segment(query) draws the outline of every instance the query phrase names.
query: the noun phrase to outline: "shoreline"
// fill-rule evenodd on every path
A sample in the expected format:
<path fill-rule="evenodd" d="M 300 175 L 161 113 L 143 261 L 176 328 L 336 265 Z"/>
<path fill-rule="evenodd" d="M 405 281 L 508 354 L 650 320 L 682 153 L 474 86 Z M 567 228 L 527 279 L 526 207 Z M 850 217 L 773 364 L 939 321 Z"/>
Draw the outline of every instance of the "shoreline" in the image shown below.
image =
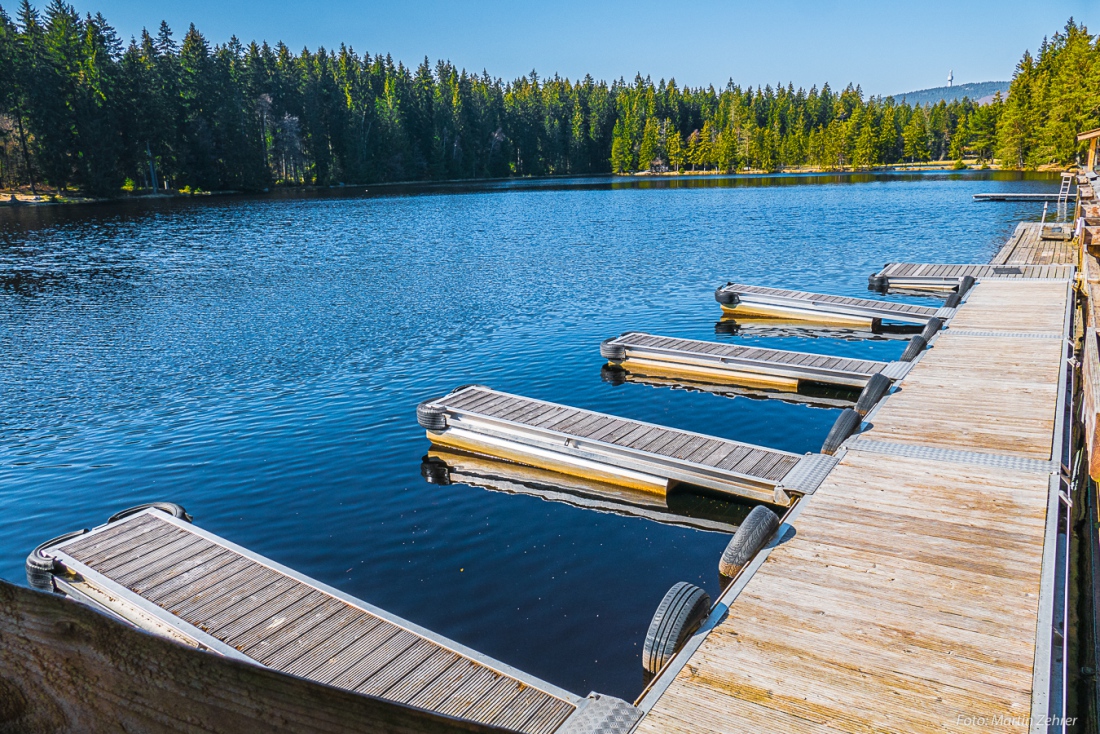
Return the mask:
<path fill-rule="evenodd" d="M 351 189 L 388 188 L 410 186 L 442 186 L 460 184 L 486 184 L 519 181 L 547 181 L 582 178 L 603 179 L 686 178 L 704 176 L 735 177 L 752 177 L 774 175 L 846 175 L 887 173 L 992 171 L 1045 172 L 1062 171 L 1062 166 L 1047 165 L 1034 169 L 1005 168 L 997 163 L 982 165 L 971 159 L 964 168 L 954 168 L 954 161 L 944 161 L 876 166 L 868 168 L 853 168 L 831 169 L 813 166 L 791 167 L 776 170 L 742 169 L 732 173 L 720 170 L 672 171 L 642 171 L 622 173 L 572 174 L 553 174 L 538 176 L 515 176 L 507 177 L 396 181 L 364 184 L 312 185 L 277 185 L 258 191 L 233 190 L 187 193 L 172 191 L 165 193 L 143 193 L 106 197 L 94 197 L 75 192 L 34 194 L 24 190 L 0 189 L 0 209 L 45 206 L 100 204 L 247 195 Z"/>

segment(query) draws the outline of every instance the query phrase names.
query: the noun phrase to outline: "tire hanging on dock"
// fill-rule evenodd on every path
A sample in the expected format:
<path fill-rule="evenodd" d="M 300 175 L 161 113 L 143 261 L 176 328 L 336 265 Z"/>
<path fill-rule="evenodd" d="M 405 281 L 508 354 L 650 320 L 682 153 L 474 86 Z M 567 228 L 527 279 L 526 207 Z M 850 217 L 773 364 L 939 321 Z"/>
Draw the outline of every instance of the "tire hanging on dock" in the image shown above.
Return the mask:
<path fill-rule="evenodd" d="M 600 343 L 600 353 L 602 357 L 610 362 L 619 362 L 626 358 L 626 349 L 624 345 L 620 344 L 613 344 L 614 341 L 621 337 L 611 337 Z"/>
<path fill-rule="evenodd" d="M 662 600 L 652 619 L 643 645 L 642 658 L 643 667 L 651 674 L 656 674 L 676 653 L 688 638 L 708 616 L 711 604 L 710 596 L 698 587 L 686 582 L 679 582 L 671 587 Z"/>
<path fill-rule="evenodd" d="M 475 388 L 492 389 L 487 386 L 475 383 L 466 383 L 458 386 L 452 389 L 449 394 L 455 394 L 469 388 Z"/>
<path fill-rule="evenodd" d="M 719 572 L 723 577 L 732 578 L 746 565 L 752 560 L 780 525 L 780 519 L 772 510 L 763 505 L 759 505 L 753 508 L 730 540 L 719 561 Z"/>
<path fill-rule="evenodd" d="M 739 295 L 733 292 L 724 290 L 724 287 L 719 287 L 715 292 L 714 296 L 716 301 L 720 304 L 725 305 L 734 305 L 740 302 Z"/>
<path fill-rule="evenodd" d="M 970 290 L 976 282 L 973 276 L 967 275 L 961 279 L 956 291 L 960 298 Z"/>
<path fill-rule="evenodd" d="M 888 280 L 876 273 L 868 276 L 868 290 L 880 293 L 885 293 L 888 288 Z"/>
<path fill-rule="evenodd" d="M 861 416 L 865 416 L 886 393 L 890 389 L 891 381 L 880 373 L 876 373 L 869 380 L 861 392 L 853 409 Z"/>
<path fill-rule="evenodd" d="M 107 522 L 109 524 L 133 515 L 150 508 L 158 509 L 176 518 L 184 520 L 189 523 L 193 521 L 193 519 L 182 506 L 176 503 L 168 502 L 150 502 L 128 508 L 112 515 Z"/>
<path fill-rule="evenodd" d="M 900 361 L 907 362 L 911 362 L 924 350 L 927 345 L 927 341 L 922 335 L 918 334 L 912 338 L 900 357 Z"/>
<path fill-rule="evenodd" d="M 88 530 L 79 530 L 56 537 L 36 547 L 28 556 L 25 562 L 25 568 L 28 585 L 33 588 L 43 591 L 54 592 L 53 577 L 56 566 L 55 558 L 44 553 L 45 549 L 59 544 L 67 540 L 84 534 Z"/>
<path fill-rule="evenodd" d="M 936 317 L 931 317 L 920 333 L 920 336 L 924 338 L 926 342 L 929 340 L 942 329 L 943 325 L 942 320 Z"/>
<path fill-rule="evenodd" d="M 432 401 L 426 401 L 419 404 L 416 410 L 418 423 L 427 430 L 441 431 L 447 428 L 447 420 L 445 408 L 431 404 Z"/>
<path fill-rule="evenodd" d="M 820 452 L 831 456 L 838 450 L 841 445 L 860 425 L 863 417 L 853 408 L 846 408 L 840 414 L 825 440 Z"/>

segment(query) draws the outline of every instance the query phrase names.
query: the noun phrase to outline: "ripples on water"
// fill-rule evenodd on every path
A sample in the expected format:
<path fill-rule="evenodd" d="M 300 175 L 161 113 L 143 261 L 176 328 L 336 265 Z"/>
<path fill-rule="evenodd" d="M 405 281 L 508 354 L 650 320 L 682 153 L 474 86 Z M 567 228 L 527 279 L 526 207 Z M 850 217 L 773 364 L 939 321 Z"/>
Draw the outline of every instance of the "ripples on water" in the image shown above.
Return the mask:
<path fill-rule="evenodd" d="M 158 498 L 184 503 L 204 528 L 581 695 L 593 689 L 632 699 L 641 688 L 640 645 L 653 610 L 671 583 L 686 579 L 718 593 L 717 560 L 729 537 L 459 485 L 427 485 L 419 474 L 427 443 L 414 418 L 416 402 L 471 381 L 544 399 L 798 452 L 817 451 L 838 410 L 602 381 L 598 343 L 628 329 L 880 359 L 896 358 L 904 342 L 717 333 L 713 289 L 727 279 L 865 297 L 866 276 L 889 260 L 986 262 L 1021 219 L 1038 218 L 1036 204 L 973 203 L 970 194 L 991 190 L 1051 191 L 1057 184 L 1044 177 L 941 175 L 776 177 L 642 181 L 598 179 L 434 187 L 76 207 L 0 210 L 0 577 L 22 581 L 25 553 L 51 535 L 101 522 L 123 507 Z"/>

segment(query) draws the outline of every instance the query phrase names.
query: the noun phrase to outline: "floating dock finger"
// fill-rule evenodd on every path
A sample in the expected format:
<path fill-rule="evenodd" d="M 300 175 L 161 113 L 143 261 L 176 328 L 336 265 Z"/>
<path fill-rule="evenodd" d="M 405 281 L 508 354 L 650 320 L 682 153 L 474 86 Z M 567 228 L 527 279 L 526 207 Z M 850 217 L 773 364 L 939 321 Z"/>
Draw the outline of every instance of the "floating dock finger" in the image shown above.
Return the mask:
<path fill-rule="evenodd" d="M 631 725 L 641 714 L 619 699 L 594 694 L 586 700 L 334 589 L 195 526 L 154 506 L 83 533 L 71 534 L 36 549 L 34 556 L 52 565 L 44 584 L 148 631 L 217 653 L 357 693 L 523 734 L 551 734 L 559 730 L 591 730 L 610 706 Z"/>
<path fill-rule="evenodd" d="M 732 283 L 716 289 L 715 296 L 724 312 L 740 316 L 761 317 L 796 320 L 824 324 L 876 329 L 885 321 L 923 325 L 936 316 L 945 321 L 953 315 L 955 309 L 822 294 Z"/>
<path fill-rule="evenodd" d="M 1073 278 L 1075 270 L 1074 265 L 1058 264 L 1043 265 L 951 264 L 908 263 L 887 263 L 882 270 L 872 275 L 869 282 L 877 282 L 879 288 L 902 290 L 906 289 L 952 291 L 956 289 L 962 279 L 968 276 L 975 280 L 1035 280 L 1064 281 Z"/>
<path fill-rule="evenodd" d="M 629 332 L 601 343 L 601 355 L 611 363 L 635 374 L 689 379 L 694 381 L 738 385 L 795 392 L 801 385 L 807 383 L 862 389 L 873 375 L 881 374 L 893 381 L 903 378 L 912 367 L 912 363 L 904 361 L 887 362 L 829 356 L 818 354 L 658 336 L 640 332 Z"/>
<path fill-rule="evenodd" d="M 443 397 L 420 404 L 417 415 L 429 438 L 436 445 L 664 495 L 677 483 L 689 484 L 725 494 L 789 506 L 793 496 L 812 493 L 836 460 L 820 454 L 801 455 L 513 395 L 474 385 L 459 388 Z"/>

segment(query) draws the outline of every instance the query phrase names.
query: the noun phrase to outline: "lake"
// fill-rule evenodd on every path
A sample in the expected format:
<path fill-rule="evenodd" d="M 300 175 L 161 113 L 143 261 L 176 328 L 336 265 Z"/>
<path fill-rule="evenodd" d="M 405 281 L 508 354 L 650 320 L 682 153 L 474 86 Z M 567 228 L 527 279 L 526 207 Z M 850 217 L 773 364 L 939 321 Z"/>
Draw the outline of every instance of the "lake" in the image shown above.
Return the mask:
<path fill-rule="evenodd" d="M 582 696 L 592 689 L 631 700 L 642 690 L 641 646 L 651 615 L 671 584 L 688 580 L 718 595 L 717 561 L 730 536 L 468 486 L 428 484 L 420 475 L 428 443 L 415 418 L 416 403 L 472 381 L 520 394 L 796 452 L 817 451 L 840 409 L 603 380 L 598 342 L 629 330 L 879 359 L 896 359 L 905 342 L 715 329 L 720 313 L 712 292 L 727 280 L 867 297 L 867 276 L 888 261 L 986 262 L 1022 219 L 1039 219 L 1041 204 L 974 203 L 974 192 L 1056 192 L 1057 176 L 973 172 L 653 179 L 570 179 L 395 187 L 81 206 L 0 208 L 0 578 L 23 582 L 23 559 L 35 545 L 63 532 L 100 523 L 119 509 L 155 499 L 182 503 L 201 527 Z"/>

